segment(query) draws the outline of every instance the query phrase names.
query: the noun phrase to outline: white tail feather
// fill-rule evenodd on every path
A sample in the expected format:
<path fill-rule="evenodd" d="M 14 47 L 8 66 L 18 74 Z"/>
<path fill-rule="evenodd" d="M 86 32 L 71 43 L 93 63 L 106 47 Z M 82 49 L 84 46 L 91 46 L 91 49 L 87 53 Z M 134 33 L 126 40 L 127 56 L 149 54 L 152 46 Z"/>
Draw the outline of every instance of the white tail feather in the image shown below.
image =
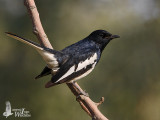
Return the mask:
<path fill-rule="evenodd" d="M 43 50 L 43 48 L 38 44 L 34 42 L 21 37 L 16 35 L 12 33 L 6 32 L 7 36 L 11 37 L 22 42 L 31 46 L 39 50 Z"/>
<path fill-rule="evenodd" d="M 31 46 L 36 49 L 43 58 L 47 64 L 49 68 L 52 68 L 50 69 L 57 67 L 58 66 L 58 62 L 53 53 L 47 52 L 49 51 L 43 50 L 45 49 L 38 44 L 34 42 L 21 37 L 12 33 L 6 32 L 7 36 L 11 37 L 22 42 Z"/>

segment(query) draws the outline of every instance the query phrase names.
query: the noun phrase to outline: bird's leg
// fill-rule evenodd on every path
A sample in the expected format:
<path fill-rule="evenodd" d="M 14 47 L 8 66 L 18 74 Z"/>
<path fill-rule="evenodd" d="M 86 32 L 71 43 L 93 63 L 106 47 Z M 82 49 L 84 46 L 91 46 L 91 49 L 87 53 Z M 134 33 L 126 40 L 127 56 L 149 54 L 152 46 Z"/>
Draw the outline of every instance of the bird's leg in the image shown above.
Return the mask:
<path fill-rule="evenodd" d="M 89 97 L 89 94 L 87 93 L 79 87 L 79 85 L 74 81 L 70 82 L 73 83 L 74 87 L 80 92 L 80 95 L 83 95 Z"/>

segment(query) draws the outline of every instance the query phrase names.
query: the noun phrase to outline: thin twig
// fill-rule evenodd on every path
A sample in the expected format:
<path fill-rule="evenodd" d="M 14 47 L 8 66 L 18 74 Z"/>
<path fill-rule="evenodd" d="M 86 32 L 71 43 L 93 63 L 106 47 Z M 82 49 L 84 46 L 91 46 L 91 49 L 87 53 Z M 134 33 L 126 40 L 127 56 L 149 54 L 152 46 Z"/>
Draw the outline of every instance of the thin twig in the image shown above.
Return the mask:
<path fill-rule="evenodd" d="M 45 47 L 53 49 L 52 45 L 50 44 L 49 39 L 48 39 L 46 34 L 45 33 L 41 23 L 38 11 L 35 3 L 34 0 L 24 0 L 25 6 L 27 7 L 29 15 L 30 15 L 32 21 L 33 27 L 33 32 L 37 37 L 41 45 Z M 92 120 L 108 120 L 99 110 L 97 106 L 101 104 L 101 103 L 105 101 L 103 100 L 102 100 L 97 104 L 93 102 L 90 98 L 83 95 L 80 95 L 80 91 L 77 90 L 72 83 L 67 83 L 68 86 L 74 95 L 76 96 L 77 100 L 80 104 L 83 110 L 86 111 L 87 114 L 92 117 Z M 77 84 L 79 86 L 76 82 L 75 84 Z"/>
<path fill-rule="evenodd" d="M 94 103 L 98 106 L 101 105 L 104 101 L 104 97 L 101 97 L 100 101 L 98 103 Z"/>

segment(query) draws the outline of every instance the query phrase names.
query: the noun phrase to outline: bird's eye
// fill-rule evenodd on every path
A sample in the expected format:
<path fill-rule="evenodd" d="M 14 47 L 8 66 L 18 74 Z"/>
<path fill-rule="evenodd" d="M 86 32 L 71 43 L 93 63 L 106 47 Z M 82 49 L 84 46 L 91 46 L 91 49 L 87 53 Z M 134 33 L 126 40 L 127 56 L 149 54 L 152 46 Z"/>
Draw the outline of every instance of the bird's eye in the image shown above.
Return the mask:
<path fill-rule="evenodd" d="M 101 34 L 99 35 L 103 38 L 105 38 L 105 34 Z"/>
<path fill-rule="evenodd" d="M 105 36 L 106 39 L 110 38 L 110 36 Z"/>

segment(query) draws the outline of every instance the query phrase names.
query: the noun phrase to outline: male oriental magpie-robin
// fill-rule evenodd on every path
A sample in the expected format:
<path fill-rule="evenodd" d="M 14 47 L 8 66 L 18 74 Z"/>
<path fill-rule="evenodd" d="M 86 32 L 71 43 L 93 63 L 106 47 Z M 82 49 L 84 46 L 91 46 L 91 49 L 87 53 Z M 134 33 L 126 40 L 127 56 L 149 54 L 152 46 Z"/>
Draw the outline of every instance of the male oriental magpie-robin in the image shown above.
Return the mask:
<path fill-rule="evenodd" d="M 24 38 L 18 36 L 14 34 L 7 32 L 5 33 L 9 36 L 27 44 L 31 46 L 36 49 L 43 58 L 47 65 L 40 74 L 35 79 L 51 74 L 52 76 L 51 81 L 48 82 L 45 86 L 46 88 L 63 83 L 66 83 L 73 82 L 84 77 L 90 73 L 94 68 L 99 61 L 103 50 L 110 41 L 115 38 L 119 38 L 119 36 L 117 35 L 113 35 L 110 33 L 104 30 L 97 30 L 93 32 L 92 32 L 89 36 L 80 41 L 69 46 L 60 51 L 57 51 L 49 48 L 43 47 L 38 44 Z"/>

